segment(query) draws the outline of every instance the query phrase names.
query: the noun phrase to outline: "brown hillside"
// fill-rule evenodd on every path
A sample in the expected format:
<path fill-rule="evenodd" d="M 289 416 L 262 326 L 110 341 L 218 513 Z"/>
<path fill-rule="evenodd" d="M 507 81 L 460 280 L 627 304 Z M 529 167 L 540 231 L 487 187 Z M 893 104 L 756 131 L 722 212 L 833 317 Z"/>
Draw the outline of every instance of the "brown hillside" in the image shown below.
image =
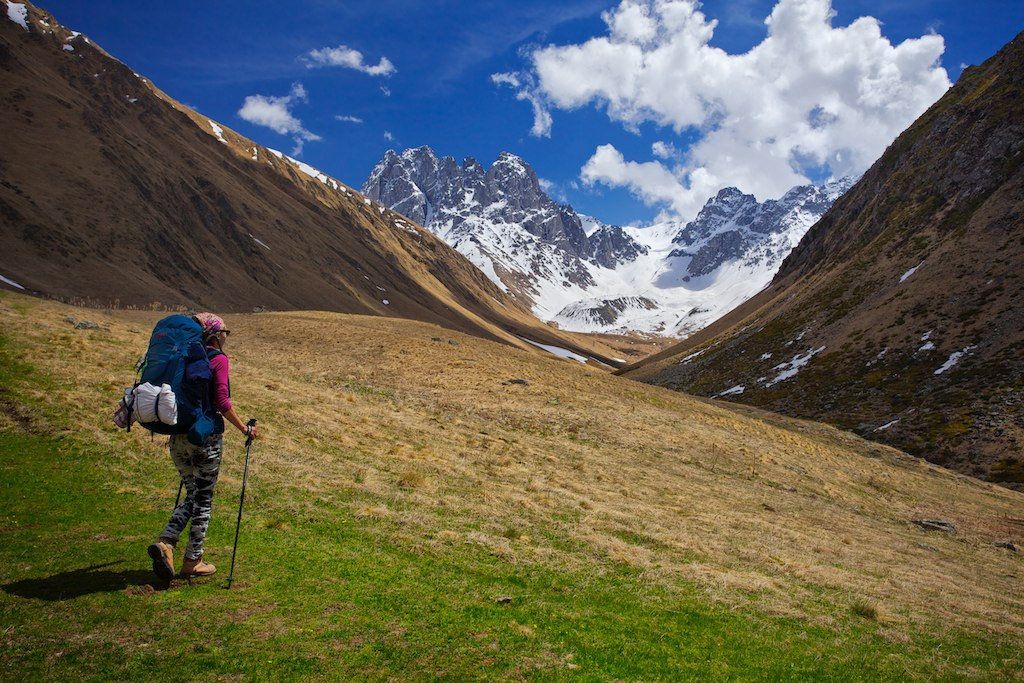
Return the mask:
<path fill-rule="evenodd" d="M 522 346 L 516 335 L 566 347 L 606 361 L 611 352 L 600 344 L 549 329 L 501 291 L 463 257 L 427 231 L 317 171 L 259 145 L 179 104 L 80 34 L 63 27 L 47 12 L 29 5 L 28 30 L 4 17 L 0 24 L 0 114 L 5 122 L 0 164 L 0 274 L 36 294 L 100 305 L 198 307 L 227 311 L 263 309 L 317 309 L 412 318 Z"/>
<path fill-rule="evenodd" d="M 1018 486 L 1024 481 L 1024 413 L 1020 391 L 1024 388 L 1024 75 L 1024 33 L 983 64 L 966 70 L 955 87 L 904 132 L 854 187 L 817 223 L 785 262 L 770 288 L 696 336 L 624 371 L 628 376 L 681 390 L 712 396 L 733 389 L 727 398 L 802 417 L 824 420 L 952 468 Z"/>

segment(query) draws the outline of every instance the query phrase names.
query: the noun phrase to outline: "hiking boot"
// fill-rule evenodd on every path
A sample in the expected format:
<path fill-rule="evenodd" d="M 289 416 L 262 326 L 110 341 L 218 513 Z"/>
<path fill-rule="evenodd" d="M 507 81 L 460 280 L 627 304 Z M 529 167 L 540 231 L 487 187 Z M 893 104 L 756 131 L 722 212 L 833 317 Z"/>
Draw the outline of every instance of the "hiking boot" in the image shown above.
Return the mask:
<path fill-rule="evenodd" d="M 201 557 L 194 560 L 184 559 L 181 575 L 184 577 L 201 577 L 213 575 L 216 571 L 216 568 L 212 563 L 205 562 Z"/>
<path fill-rule="evenodd" d="M 173 543 L 168 539 L 160 538 L 153 544 L 148 547 L 148 554 L 153 560 L 152 568 L 157 577 L 164 581 L 169 582 L 174 578 L 175 573 L 173 568 L 174 564 L 173 551 Z"/>

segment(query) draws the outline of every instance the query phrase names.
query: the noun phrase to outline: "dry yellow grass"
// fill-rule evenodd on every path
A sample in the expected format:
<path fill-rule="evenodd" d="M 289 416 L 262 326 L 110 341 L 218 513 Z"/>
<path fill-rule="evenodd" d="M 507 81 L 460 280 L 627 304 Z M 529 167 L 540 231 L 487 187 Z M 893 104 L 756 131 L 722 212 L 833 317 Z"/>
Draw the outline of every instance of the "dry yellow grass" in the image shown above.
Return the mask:
<path fill-rule="evenodd" d="M 243 414 L 260 417 L 263 431 L 251 477 L 253 506 L 314 512 L 319 505 L 344 505 L 385 533 L 417 545 L 477 544 L 509 559 L 600 571 L 618 561 L 638 566 L 649 580 L 667 587 L 694 580 L 714 599 L 824 622 L 869 610 L 896 637 L 907 622 L 935 628 L 978 628 L 1024 635 L 1021 555 L 992 546 L 994 540 L 1024 541 L 1024 496 L 943 470 L 832 428 L 697 399 L 541 355 L 410 321 L 323 313 L 282 313 L 230 317 L 234 397 Z M 58 398 L 82 431 L 118 451 L 113 467 L 131 468 L 134 458 L 161 456 L 162 444 L 137 430 L 126 436 L 109 426 L 109 413 L 146 341 L 157 313 L 88 311 L 18 296 L 0 298 L 0 325 L 32 347 L 32 360 L 69 389 Z M 917 517 L 938 517 L 956 522 L 958 534 L 925 531 L 909 523 Z M 109 325 L 109 331 L 78 331 L 62 319 L 69 314 Z M 526 378 L 528 385 L 502 385 L 510 378 Z"/>

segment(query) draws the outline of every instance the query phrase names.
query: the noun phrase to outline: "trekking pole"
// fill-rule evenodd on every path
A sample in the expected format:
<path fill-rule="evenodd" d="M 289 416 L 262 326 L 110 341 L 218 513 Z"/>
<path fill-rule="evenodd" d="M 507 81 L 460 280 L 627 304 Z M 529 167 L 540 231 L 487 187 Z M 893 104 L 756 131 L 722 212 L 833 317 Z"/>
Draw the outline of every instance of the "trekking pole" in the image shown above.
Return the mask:
<path fill-rule="evenodd" d="M 183 488 L 184 484 L 184 480 L 180 479 L 179 483 L 179 487 L 176 498 L 174 509 L 177 509 L 180 503 L 181 495 Z"/>
<path fill-rule="evenodd" d="M 248 421 L 247 426 L 251 429 L 246 441 L 246 455 L 243 473 L 243 477 L 236 528 L 231 564 L 229 574 L 227 581 L 227 589 L 230 589 L 232 585 L 240 527 L 242 513 L 246 489 L 248 468 L 253 437 L 251 431 L 255 427 L 257 420 L 254 418 Z"/>

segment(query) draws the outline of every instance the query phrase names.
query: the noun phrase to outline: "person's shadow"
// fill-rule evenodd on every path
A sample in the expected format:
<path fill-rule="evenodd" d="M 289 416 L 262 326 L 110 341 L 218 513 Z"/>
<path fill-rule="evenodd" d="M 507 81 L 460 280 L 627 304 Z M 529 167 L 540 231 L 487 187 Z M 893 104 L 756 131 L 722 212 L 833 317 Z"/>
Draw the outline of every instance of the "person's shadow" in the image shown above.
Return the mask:
<path fill-rule="evenodd" d="M 21 597 L 52 601 L 67 600 L 90 594 L 119 591 L 135 587 L 147 592 L 151 590 L 164 590 L 169 586 L 158 579 L 149 571 L 134 569 L 115 571 L 108 568 L 122 563 L 124 561 L 114 561 L 59 573 L 48 577 L 24 579 L 0 586 L 7 593 Z"/>

